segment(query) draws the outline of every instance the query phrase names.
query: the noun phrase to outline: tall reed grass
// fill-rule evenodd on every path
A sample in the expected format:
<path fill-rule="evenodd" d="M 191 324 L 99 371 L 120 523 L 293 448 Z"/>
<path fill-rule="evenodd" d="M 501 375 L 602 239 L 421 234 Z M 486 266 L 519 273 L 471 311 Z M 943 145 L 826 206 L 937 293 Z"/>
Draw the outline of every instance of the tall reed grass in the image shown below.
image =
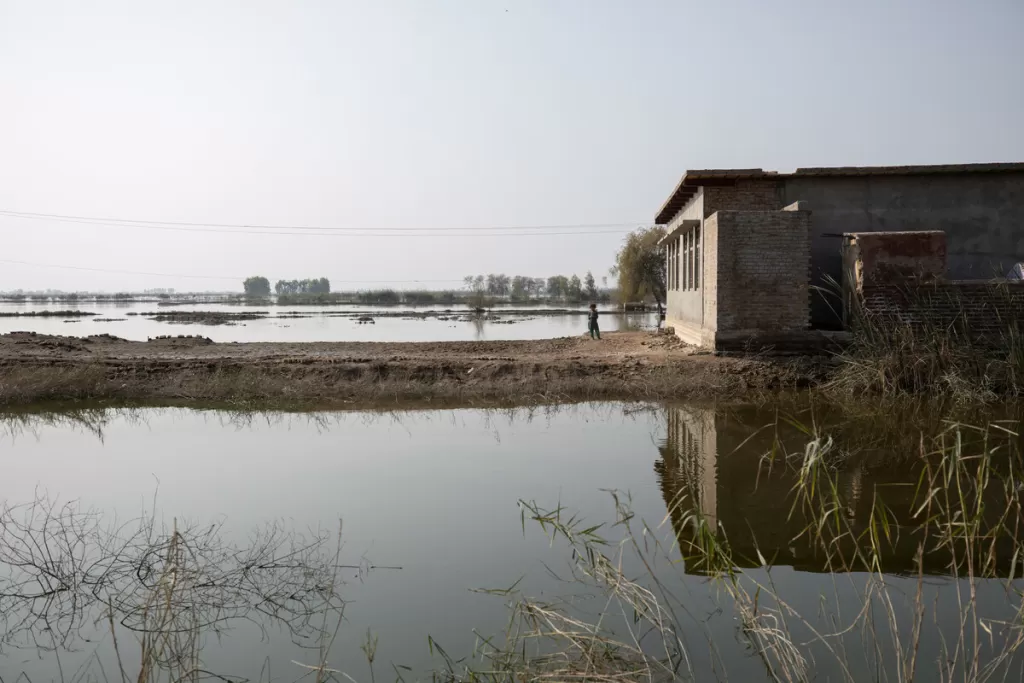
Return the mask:
<path fill-rule="evenodd" d="M 833 595 L 822 594 L 812 609 L 801 608 L 800 584 L 762 555 L 753 569 L 730 548 L 728 531 L 701 510 L 695 490 L 680 491 L 662 525 L 674 520 L 678 535 L 666 542 L 661 525 L 650 526 L 634 514 L 628 495 L 611 492 L 615 522 L 594 526 L 561 507 L 546 509 L 530 501 L 520 501 L 524 532 L 530 522 L 568 552 L 574 595 L 587 594 L 598 608 L 584 619 L 579 602 L 531 597 L 516 586 L 499 593 L 508 601 L 512 615 L 502 638 L 482 638 L 472 659 L 440 658 L 438 678 L 454 681 L 656 681 L 733 680 L 737 656 L 758 661 L 761 676 L 750 678 L 748 666 L 742 680 L 789 681 L 958 681 L 969 683 L 1021 679 L 1024 637 L 1022 512 L 1020 499 L 1024 481 L 1018 435 L 995 423 L 983 428 L 953 423 L 932 439 L 921 439 L 912 457 L 919 460 L 919 478 L 906 484 L 914 489 L 911 525 L 896 519 L 881 490 L 868 492 L 872 502 L 866 524 L 853 519 L 838 474 L 853 455 L 812 425 L 801 425 L 808 436 L 803 450 L 790 452 L 780 443 L 762 458 L 762 468 L 786 468 L 795 483 L 789 497 L 789 518 L 801 521 L 795 543 L 806 544 L 819 553 L 832 577 Z M 915 570 L 900 577 L 885 569 L 896 542 L 916 543 Z M 709 594 L 716 595 L 717 613 L 706 614 L 692 594 L 694 577 L 701 577 Z M 708 625 L 714 617 L 733 620 L 735 643 L 727 643 Z M 938 557 L 944 569 L 942 579 L 925 569 Z M 980 594 L 1005 596 L 996 603 L 979 599 Z"/>
<path fill-rule="evenodd" d="M 912 393 L 941 393 L 960 397 L 964 401 L 989 401 L 1001 396 L 1024 396 L 1024 320 L 1017 314 L 1024 291 L 1019 284 L 1002 282 L 976 283 L 969 289 L 933 283 L 911 283 L 887 286 L 881 296 L 885 303 L 872 302 L 869 306 L 860 296 L 848 297 L 846 314 L 847 324 L 853 334 L 852 343 L 839 355 L 840 367 L 826 387 L 832 391 L 852 395 L 868 392 L 885 395 Z M 840 290 L 834 281 L 828 289 Z"/>

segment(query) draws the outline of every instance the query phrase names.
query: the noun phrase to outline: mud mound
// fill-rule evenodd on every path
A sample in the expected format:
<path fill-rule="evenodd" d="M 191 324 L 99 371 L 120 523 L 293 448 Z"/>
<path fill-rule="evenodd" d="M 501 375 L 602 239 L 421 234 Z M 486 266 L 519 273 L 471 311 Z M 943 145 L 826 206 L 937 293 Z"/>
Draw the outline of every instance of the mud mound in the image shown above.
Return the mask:
<path fill-rule="evenodd" d="M 167 346 L 174 347 L 186 348 L 211 345 L 215 343 L 209 338 L 198 335 L 182 335 L 174 336 L 168 335 L 147 339 L 147 345 Z"/>
<path fill-rule="evenodd" d="M 153 321 L 181 324 L 190 324 L 216 326 L 221 325 L 233 325 L 241 321 L 263 319 L 270 314 L 264 311 L 228 312 L 194 311 L 169 311 L 165 312 L 143 313 L 137 314 L 144 316 Z"/>

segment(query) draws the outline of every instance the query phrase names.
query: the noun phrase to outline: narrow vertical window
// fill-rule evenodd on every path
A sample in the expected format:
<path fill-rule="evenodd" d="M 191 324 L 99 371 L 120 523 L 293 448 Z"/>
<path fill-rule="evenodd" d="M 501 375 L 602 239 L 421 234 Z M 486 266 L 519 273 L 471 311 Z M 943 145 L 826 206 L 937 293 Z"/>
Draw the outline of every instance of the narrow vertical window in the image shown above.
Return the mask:
<path fill-rule="evenodd" d="M 669 260 L 669 270 L 670 286 L 673 290 L 677 288 L 675 275 L 676 253 L 677 250 L 675 240 L 672 240 L 669 244 L 670 257 Z"/>
<path fill-rule="evenodd" d="M 683 273 L 683 262 L 681 258 L 679 258 L 679 248 L 683 245 L 683 238 L 676 238 L 676 290 L 682 289 Z"/>
<path fill-rule="evenodd" d="M 701 251 L 701 230 L 699 227 L 695 229 L 695 258 L 694 285 L 695 289 L 699 289 L 701 285 L 700 280 L 700 275 L 702 270 Z"/>
<path fill-rule="evenodd" d="M 675 284 L 675 289 L 678 290 L 680 286 L 679 269 L 679 239 L 677 236 L 673 241 L 675 256 L 673 263 L 673 280 Z"/>
<path fill-rule="evenodd" d="M 672 254 L 671 243 L 666 245 L 666 260 L 667 268 L 669 272 L 668 283 L 668 288 L 672 290 L 671 277 L 670 273 L 671 271 Z"/>
<path fill-rule="evenodd" d="M 693 289 L 693 247 L 694 233 L 692 230 L 687 233 L 687 251 L 686 255 L 687 265 L 687 279 L 686 286 L 688 290 Z"/>
<path fill-rule="evenodd" d="M 685 284 L 687 276 L 685 259 L 686 239 L 686 235 L 685 233 L 680 237 L 681 253 L 681 288 L 685 291 Z"/>

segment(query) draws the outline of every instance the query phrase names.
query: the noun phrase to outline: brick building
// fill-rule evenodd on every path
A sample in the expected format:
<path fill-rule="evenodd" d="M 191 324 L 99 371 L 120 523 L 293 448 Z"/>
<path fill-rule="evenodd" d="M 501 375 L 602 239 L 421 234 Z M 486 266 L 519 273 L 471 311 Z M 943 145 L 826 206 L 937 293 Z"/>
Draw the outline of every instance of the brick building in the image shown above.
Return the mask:
<path fill-rule="evenodd" d="M 948 276 L 957 280 L 990 278 L 1004 274 L 1016 263 L 1024 260 L 1024 164 L 972 164 L 964 165 L 800 169 L 789 174 L 750 169 L 688 171 L 658 213 L 655 222 L 666 227 L 665 249 L 668 266 L 667 324 L 685 341 L 718 349 L 752 343 L 790 345 L 809 329 L 826 330 L 843 328 L 844 302 L 839 287 L 843 280 L 842 234 L 850 233 L 940 231 L 946 234 Z"/>

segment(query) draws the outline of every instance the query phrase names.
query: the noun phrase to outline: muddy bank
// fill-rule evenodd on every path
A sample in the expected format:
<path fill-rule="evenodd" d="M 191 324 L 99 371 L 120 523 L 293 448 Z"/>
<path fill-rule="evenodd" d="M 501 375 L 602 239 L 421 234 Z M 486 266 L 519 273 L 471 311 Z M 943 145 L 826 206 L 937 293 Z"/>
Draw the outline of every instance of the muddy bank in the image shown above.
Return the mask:
<path fill-rule="evenodd" d="M 233 325 L 241 321 L 262 319 L 268 316 L 270 312 L 264 311 L 226 312 L 198 311 L 163 311 L 159 312 L 130 312 L 125 315 L 132 316 L 141 316 L 153 321 L 182 324 L 189 324 L 215 326 L 220 325 Z"/>
<path fill-rule="evenodd" d="M 483 309 L 471 310 L 434 309 L 421 311 L 402 310 L 398 311 L 283 311 L 273 315 L 268 311 L 225 312 L 221 311 L 184 311 L 180 310 L 129 312 L 125 315 L 142 317 L 158 322 L 215 326 L 236 324 L 240 322 L 270 318 L 277 319 L 290 319 L 324 317 L 351 319 L 358 323 L 371 323 L 378 318 L 390 318 L 408 320 L 432 320 L 460 322 L 481 321 L 503 324 L 512 324 L 546 316 L 585 315 L 586 312 L 567 309 L 532 311 L 520 309 L 501 311 L 501 315 Z M 35 315 L 55 315 L 58 313 L 43 313 Z M 76 313 L 80 315 L 97 315 L 94 313 Z M 7 314 L 12 315 L 34 315 L 30 314 Z"/>
<path fill-rule="evenodd" d="M 56 317 L 68 318 L 75 317 L 87 317 L 100 315 L 98 313 L 76 310 L 48 310 L 44 311 L 16 312 L 0 311 L 0 317 L 7 318 L 25 318 Z"/>
<path fill-rule="evenodd" d="M 407 401 L 438 401 L 539 402 L 606 399 L 654 399 L 737 396 L 747 392 L 813 386 L 828 376 L 831 365 L 822 358 L 776 359 L 727 358 L 695 354 L 672 337 L 647 333 L 610 333 L 600 342 L 578 337 L 538 341 L 411 343 L 213 343 L 202 337 L 170 337 L 135 343 L 107 335 L 87 338 L 16 333 L 0 336 L 0 405 L 47 400 L 113 399 L 130 400 L 293 401 L 324 405 L 353 403 L 398 404 Z"/>

